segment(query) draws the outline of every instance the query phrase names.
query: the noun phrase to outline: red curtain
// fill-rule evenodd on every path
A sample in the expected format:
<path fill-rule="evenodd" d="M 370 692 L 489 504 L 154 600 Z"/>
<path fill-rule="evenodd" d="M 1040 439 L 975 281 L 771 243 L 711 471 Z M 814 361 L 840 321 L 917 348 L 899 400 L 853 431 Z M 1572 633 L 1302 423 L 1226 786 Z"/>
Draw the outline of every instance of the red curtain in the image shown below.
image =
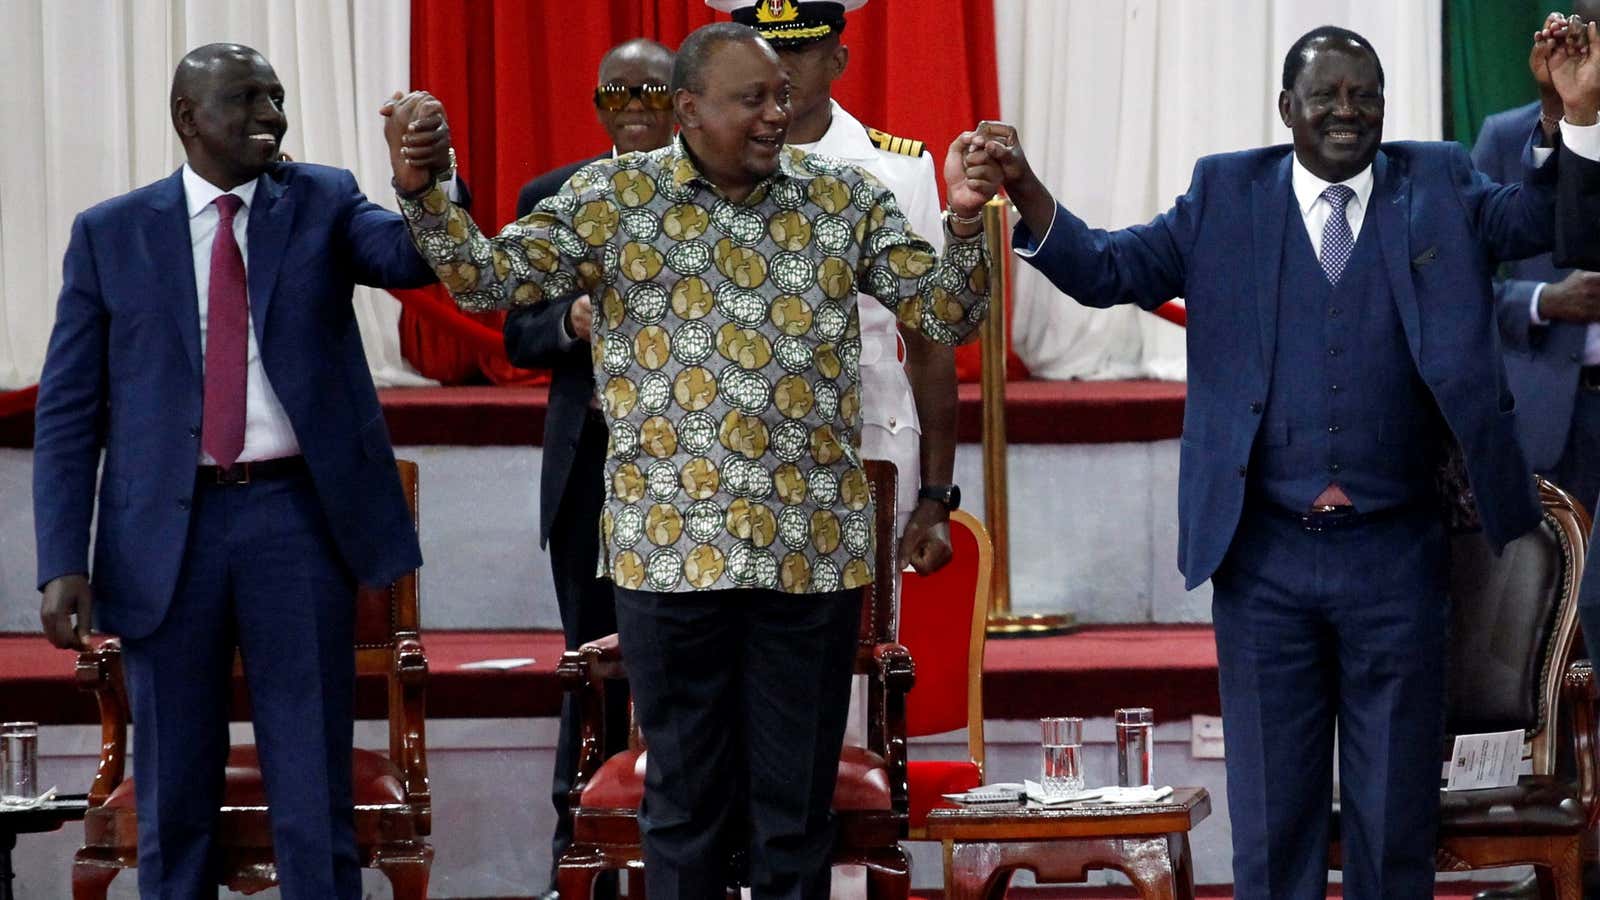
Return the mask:
<path fill-rule="evenodd" d="M 643 35 L 675 48 L 692 29 L 726 17 L 693 0 L 412 0 L 411 85 L 439 96 L 449 114 L 459 167 L 473 192 L 473 217 L 487 230 L 497 230 L 514 217 L 517 190 L 536 174 L 603 151 L 610 143 L 589 105 L 599 61 L 610 46 Z M 938 0 L 914 3 L 879 1 L 851 14 L 844 41 L 852 49 L 849 69 L 834 95 L 862 121 L 891 133 L 923 140 L 941 163 L 949 141 L 979 120 L 999 116 L 992 0 Z M 529 374 L 510 366 L 502 353 L 439 324 L 408 306 L 401 314 L 401 350 L 421 373 L 451 384 L 482 377 L 498 383 L 526 380 Z M 957 352 L 964 379 L 977 378 L 977 348 Z M 498 330 L 503 314 L 474 317 Z"/>

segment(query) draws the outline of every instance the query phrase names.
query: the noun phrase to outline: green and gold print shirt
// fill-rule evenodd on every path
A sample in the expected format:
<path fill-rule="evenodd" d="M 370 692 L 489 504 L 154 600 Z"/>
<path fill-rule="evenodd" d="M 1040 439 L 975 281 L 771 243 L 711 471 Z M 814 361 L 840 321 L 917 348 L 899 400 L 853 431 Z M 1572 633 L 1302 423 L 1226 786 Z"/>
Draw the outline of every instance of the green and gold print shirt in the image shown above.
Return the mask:
<path fill-rule="evenodd" d="M 758 587 L 793 593 L 828 592 L 870 584 L 874 542 L 871 493 L 859 458 L 858 291 L 895 310 L 901 322 L 944 344 L 955 344 L 974 333 L 987 308 L 989 258 L 981 240 L 950 237 L 942 258 L 908 228 L 892 193 L 861 169 L 827 157 L 784 147 L 778 170 L 741 202 L 730 201 L 698 173 L 679 140 L 664 148 L 594 163 L 575 174 L 561 191 L 490 239 L 437 186 L 399 203 L 418 247 L 463 309 L 479 311 L 587 292 L 596 306 L 591 349 L 600 399 L 610 430 L 600 569 L 622 588 L 663 592 Z"/>

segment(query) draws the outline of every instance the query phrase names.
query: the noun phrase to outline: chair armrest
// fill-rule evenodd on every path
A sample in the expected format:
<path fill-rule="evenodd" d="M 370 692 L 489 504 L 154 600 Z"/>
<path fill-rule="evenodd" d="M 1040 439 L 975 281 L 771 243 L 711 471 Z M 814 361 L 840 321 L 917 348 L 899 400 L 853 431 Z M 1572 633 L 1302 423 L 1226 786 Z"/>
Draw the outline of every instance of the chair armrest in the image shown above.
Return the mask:
<path fill-rule="evenodd" d="M 124 779 L 127 753 L 127 729 L 131 716 L 121 655 L 120 640 L 111 638 L 88 650 L 79 653 L 75 668 L 75 680 L 79 688 L 95 693 L 101 721 L 102 739 L 96 774 L 88 795 L 89 806 L 101 806 Z"/>
<path fill-rule="evenodd" d="M 402 638 L 396 641 L 394 656 L 394 671 L 391 680 L 391 759 L 401 771 L 409 804 L 413 807 L 419 833 L 426 835 L 431 834 L 431 791 L 426 752 L 426 689 L 429 672 L 429 664 L 422 643 L 416 638 Z"/>
<path fill-rule="evenodd" d="M 869 744 L 884 756 L 891 793 L 892 808 L 898 815 L 909 815 L 909 799 L 906 706 L 906 696 L 916 680 L 914 661 L 908 649 L 895 642 L 876 644 L 872 654 L 877 667 L 876 679 L 882 684 L 882 702 L 879 707 L 880 715 L 869 719 Z"/>
<path fill-rule="evenodd" d="M 1586 811 L 1589 830 L 1593 830 L 1600 821 L 1600 735 L 1596 731 L 1596 701 L 1600 699 L 1600 688 L 1597 684 L 1590 660 L 1580 660 L 1569 667 L 1564 679 L 1563 694 L 1566 705 L 1571 712 L 1575 759 L 1577 764 L 1580 799 Z"/>
<path fill-rule="evenodd" d="M 573 809 L 578 805 L 581 794 L 604 761 L 604 749 L 606 745 L 605 683 L 608 678 L 622 677 L 621 651 L 614 634 L 598 641 L 587 643 L 578 649 L 565 651 L 557 668 L 558 680 L 576 708 L 579 734 L 579 748 L 570 796 Z"/>

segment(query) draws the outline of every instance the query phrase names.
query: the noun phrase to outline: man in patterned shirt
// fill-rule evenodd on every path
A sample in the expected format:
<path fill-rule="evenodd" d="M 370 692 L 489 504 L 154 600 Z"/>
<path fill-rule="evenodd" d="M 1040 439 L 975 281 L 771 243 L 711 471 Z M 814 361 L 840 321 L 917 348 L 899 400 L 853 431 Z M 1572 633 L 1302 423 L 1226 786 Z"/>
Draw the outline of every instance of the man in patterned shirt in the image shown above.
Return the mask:
<path fill-rule="evenodd" d="M 616 584 L 619 630 L 634 690 L 636 718 L 649 744 L 642 823 L 648 893 L 655 898 L 722 896 L 727 850 L 744 843 L 756 896 L 826 897 L 832 828 L 829 809 L 845 715 L 861 588 L 871 580 L 873 505 L 858 453 L 858 290 L 897 310 L 902 322 L 945 344 L 971 336 L 986 311 L 988 268 L 976 216 L 995 188 L 992 164 L 966 169 L 968 134 L 956 139 L 944 163 L 951 208 L 943 257 L 908 229 L 891 193 L 855 166 L 785 147 L 788 81 L 772 49 L 747 26 L 721 22 L 692 33 L 679 50 L 671 84 L 682 135 L 671 147 L 588 166 L 532 214 L 488 239 L 439 191 L 424 159 L 449 139 L 441 107 L 427 94 L 412 94 L 385 111 L 396 185 L 416 242 L 464 309 L 496 308 L 587 291 L 597 299 L 593 338 L 597 383 L 610 429 L 602 563 Z"/>

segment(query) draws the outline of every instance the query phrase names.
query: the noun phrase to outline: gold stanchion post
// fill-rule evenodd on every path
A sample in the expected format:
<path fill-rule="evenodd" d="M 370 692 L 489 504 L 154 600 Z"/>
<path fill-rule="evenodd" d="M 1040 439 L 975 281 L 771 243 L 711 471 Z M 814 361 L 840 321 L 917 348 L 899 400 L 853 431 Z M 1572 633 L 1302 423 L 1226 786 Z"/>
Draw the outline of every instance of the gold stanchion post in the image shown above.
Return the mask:
<path fill-rule="evenodd" d="M 989 312 L 980 330 L 981 351 L 982 455 L 985 495 L 985 522 L 993 541 L 992 589 L 986 629 L 991 636 L 1033 636 L 1065 632 L 1076 626 L 1072 614 L 1017 614 L 1012 611 L 1010 590 L 1007 449 L 1005 410 L 1007 342 L 1006 324 L 1008 240 L 1006 215 L 1007 201 L 997 196 L 986 204 L 983 211 L 985 238 L 991 259 Z"/>

